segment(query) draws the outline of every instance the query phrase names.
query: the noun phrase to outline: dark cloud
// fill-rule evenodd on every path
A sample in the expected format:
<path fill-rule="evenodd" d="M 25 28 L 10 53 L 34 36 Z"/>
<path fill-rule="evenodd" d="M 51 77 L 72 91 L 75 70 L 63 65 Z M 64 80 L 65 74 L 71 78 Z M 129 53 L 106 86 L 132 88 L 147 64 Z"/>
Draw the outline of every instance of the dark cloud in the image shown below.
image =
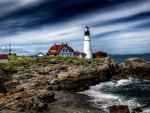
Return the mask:
<path fill-rule="evenodd" d="M 142 20 L 150 18 L 150 11 L 146 11 L 148 12 L 145 12 L 131 16 L 117 19 L 105 21 L 105 22 L 96 23 L 91 26 L 93 27 L 100 26 L 104 26 L 112 24 L 120 23 L 127 22 L 131 22 L 139 20 L 140 20 L 144 19 Z M 149 21 L 148 23 L 150 23 Z"/>
<path fill-rule="evenodd" d="M 74 43 L 79 41 L 83 35 L 82 31 L 84 26 L 87 24 L 91 26 L 92 32 L 92 39 L 99 40 L 113 36 L 111 41 L 106 44 L 114 46 L 114 45 L 110 43 L 116 35 L 117 38 L 122 34 L 120 38 L 127 41 L 124 37 L 131 33 L 136 31 L 142 33 L 141 37 L 146 38 L 145 41 L 149 35 L 146 30 L 147 35 L 145 35 L 145 32 L 140 30 L 147 29 L 150 27 L 150 9 L 146 8 L 150 6 L 149 0 L 26 0 L 1 0 L 0 3 L 0 39 L 3 45 L 8 41 L 14 41 L 14 44 L 18 43 L 18 46 L 23 45 L 30 49 L 36 49 L 41 50 L 39 46 L 46 45 L 50 43 L 47 41 L 51 41 L 51 44 L 55 42 L 59 42 L 61 40 L 68 42 Z M 101 45 L 97 47 L 95 43 L 96 50 L 101 49 L 108 51 L 111 51 L 107 47 L 103 48 Z M 38 47 L 32 47 L 28 45 L 35 45 L 38 44 Z M 100 44 L 101 44 L 106 40 L 101 40 Z M 109 47 L 112 51 L 113 47 Z M 115 52 L 118 51 L 114 49 Z M 74 40 L 74 42 L 71 41 Z"/>
<path fill-rule="evenodd" d="M 144 23 L 131 27 L 134 29 L 149 29 L 150 27 L 150 21 Z"/>
<path fill-rule="evenodd" d="M 77 17 L 83 14 L 86 14 L 91 11 L 104 8 L 105 7 L 107 7 L 122 3 L 127 2 L 129 2 L 129 0 L 42 0 L 44 1 L 37 3 L 39 4 L 34 5 L 35 2 L 36 4 L 36 1 L 32 2 L 32 4 L 29 4 L 25 6 L 20 7 L 17 9 L 5 15 L 0 17 L 0 34 L 2 35 L 6 34 L 7 35 L 14 33 L 18 31 L 34 29 L 38 27 L 41 27 L 45 25 L 54 24 L 63 21 L 67 21 L 74 18 L 75 17 Z M 2 4 L 0 4 L 4 6 L 2 7 L 0 7 L 0 9 L 3 8 L 1 9 L 5 8 L 6 9 L 16 4 L 15 0 L 14 2 L 10 1 Z M 134 1 L 140 1 L 138 0 L 131 0 Z M 126 21 L 124 20 L 120 20 L 121 21 Z M 117 22 L 118 20 L 114 20 Z M 2 11 L 5 12 L 5 10 Z M 110 23 L 109 21 L 108 25 Z"/>

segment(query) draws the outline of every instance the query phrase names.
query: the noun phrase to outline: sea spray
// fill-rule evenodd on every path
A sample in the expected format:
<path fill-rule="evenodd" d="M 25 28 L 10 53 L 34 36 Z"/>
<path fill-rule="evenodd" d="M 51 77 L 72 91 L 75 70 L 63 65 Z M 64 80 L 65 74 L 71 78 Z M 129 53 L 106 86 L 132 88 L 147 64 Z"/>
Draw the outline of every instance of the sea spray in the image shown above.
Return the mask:
<path fill-rule="evenodd" d="M 130 78 L 128 79 L 124 79 L 116 81 L 112 80 L 113 81 L 103 82 L 95 86 L 91 86 L 89 90 L 85 90 L 85 91 L 80 93 L 85 94 L 92 98 L 89 100 L 92 104 L 94 106 L 105 109 L 110 106 L 115 105 L 128 105 L 129 109 L 130 109 L 134 108 L 139 107 L 142 109 L 143 109 L 144 113 L 148 113 L 149 109 L 150 101 L 150 81 L 146 80 L 142 80 Z"/>

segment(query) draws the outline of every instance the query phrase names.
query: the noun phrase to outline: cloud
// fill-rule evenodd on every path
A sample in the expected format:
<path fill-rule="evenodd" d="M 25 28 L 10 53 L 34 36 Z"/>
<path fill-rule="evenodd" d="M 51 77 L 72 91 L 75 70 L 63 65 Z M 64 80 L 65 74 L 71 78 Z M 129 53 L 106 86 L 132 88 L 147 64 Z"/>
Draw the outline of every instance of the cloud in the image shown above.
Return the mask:
<path fill-rule="evenodd" d="M 93 11 L 90 13 L 83 14 L 80 18 L 81 19 L 75 20 L 74 20 L 75 22 L 73 23 L 79 24 L 77 23 L 82 23 L 82 25 L 85 25 L 90 23 L 98 25 L 96 24 L 98 23 L 109 22 L 109 21 L 117 19 L 130 17 L 134 15 L 150 11 L 150 1 L 147 0 L 143 2 L 135 2 L 131 3 L 133 2 L 125 3 L 120 5 L 116 5 L 111 7 L 106 7 L 99 10 Z"/>
<path fill-rule="evenodd" d="M 17 55 L 34 55 L 38 53 L 40 51 L 32 50 L 25 50 L 15 46 L 12 46 L 11 49 L 12 54 L 13 53 L 17 53 Z M 8 54 L 9 52 L 9 46 L 3 46 L 1 47 L 0 48 L 0 53 L 3 53 Z"/>
<path fill-rule="evenodd" d="M 27 7 L 32 6 L 42 1 L 40 0 L 1 0 L 0 3 L 0 13 L 1 13 L 0 17 L 1 17 L 16 10 L 18 10 L 24 7 Z"/>
<path fill-rule="evenodd" d="M 96 45 L 97 48 L 95 49 L 103 49 L 103 50 L 108 52 L 109 53 L 114 54 L 112 53 L 122 54 L 126 53 L 130 54 L 135 53 L 145 53 L 149 51 L 150 49 L 149 44 L 150 46 L 150 41 L 149 39 L 150 33 L 148 29 L 147 30 L 143 29 L 145 30 L 141 30 L 137 32 L 137 31 L 117 33 L 118 34 L 106 36 L 105 38 L 98 38 L 94 41 L 99 42 Z"/>
<path fill-rule="evenodd" d="M 22 0 L 13 0 L 17 3 L 17 8 L 19 9 L 24 7 L 24 14 L 25 15 L 21 14 L 22 10 L 17 13 L 5 17 L 13 17 L 0 20 L 0 40 L 1 44 L 0 45 L 4 45 L 11 42 L 11 43 L 19 48 L 30 50 L 35 49 L 33 50 L 47 51 L 51 44 L 64 42 L 68 43 L 72 46 L 78 50 L 83 51 L 83 30 L 85 25 L 89 25 L 91 28 L 93 51 L 103 50 L 109 53 L 129 53 L 127 52 L 134 53 L 139 53 L 148 52 L 150 49 L 148 46 L 150 42 L 149 35 L 150 37 L 149 31 L 150 32 L 148 23 L 150 22 L 149 16 L 150 10 L 150 1 L 147 0 L 143 1 L 138 1 L 134 0 L 127 2 L 118 3 L 112 0 L 111 3 L 117 3 L 114 5 L 105 5 L 101 8 L 97 8 L 97 4 L 95 10 L 93 7 L 88 9 L 86 12 L 87 6 L 83 9 L 77 5 L 85 3 L 92 3 L 87 0 L 78 2 L 74 1 L 64 2 L 57 1 L 47 2 L 43 3 L 44 2 L 37 2 L 37 0 L 30 0 L 26 1 Z M 73 16 L 71 15 L 71 11 L 65 9 L 69 9 L 74 7 L 76 6 L 77 10 L 81 10 L 81 12 L 77 12 L 73 10 L 72 11 Z M 31 7 L 33 3 L 38 3 L 37 7 Z M 57 2 L 62 3 L 60 4 L 56 5 Z M 41 7 L 41 4 L 42 4 L 46 7 Z M 30 8 L 28 8 L 30 3 Z M 52 6 L 51 8 L 48 6 Z M 75 45 L 79 45 L 78 47 Z M 44 4 L 47 3 L 47 5 Z"/>

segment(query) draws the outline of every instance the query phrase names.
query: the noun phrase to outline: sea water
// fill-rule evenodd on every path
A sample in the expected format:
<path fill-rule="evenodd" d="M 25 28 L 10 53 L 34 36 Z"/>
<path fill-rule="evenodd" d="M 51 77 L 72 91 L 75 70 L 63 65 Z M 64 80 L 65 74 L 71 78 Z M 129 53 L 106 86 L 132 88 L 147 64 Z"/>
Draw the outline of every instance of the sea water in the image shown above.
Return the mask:
<path fill-rule="evenodd" d="M 150 81 L 145 80 L 141 80 L 129 78 L 130 79 L 124 79 L 117 81 L 113 80 L 108 82 L 104 82 L 99 84 L 95 86 L 91 86 L 90 89 L 83 92 L 81 93 L 87 95 L 92 98 L 89 100 L 92 104 L 93 106 L 102 108 L 103 109 L 107 111 L 107 109 L 105 109 L 109 106 L 116 105 L 127 105 L 129 108 L 130 109 L 134 108 L 139 107 L 143 110 L 143 113 L 150 113 Z"/>
<path fill-rule="evenodd" d="M 144 59 L 145 61 L 150 62 L 150 54 L 137 54 L 139 55 L 135 54 L 136 55 L 132 54 L 134 55 L 129 55 L 125 54 L 127 55 L 109 55 L 110 57 L 111 58 L 116 60 L 118 62 L 116 63 L 121 63 L 128 59 L 129 58 L 135 57 Z"/>

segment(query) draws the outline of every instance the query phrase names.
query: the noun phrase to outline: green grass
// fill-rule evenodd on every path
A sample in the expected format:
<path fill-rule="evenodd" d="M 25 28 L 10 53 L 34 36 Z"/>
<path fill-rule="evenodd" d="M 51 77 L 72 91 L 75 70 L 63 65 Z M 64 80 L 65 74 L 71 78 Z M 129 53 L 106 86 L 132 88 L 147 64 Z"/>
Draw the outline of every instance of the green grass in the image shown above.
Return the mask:
<path fill-rule="evenodd" d="M 17 70 L 18 67 L 25 67 L 23 68 L 28 69 L 30 68 L 38 65 L 46 67 L 50 67 L 54 65 L 50 63 L 52 62 L 50 61 L 56 61 L 60 64 L 75 65 L 93 66 L 96 66 L 100 64 L 100 60 L 98 59 L 91 59 L 79 58 L 67 57 L 57 56 L 49 57 L 51 56 L 39 57 L 35 58 L 37 57 L 18 56 L 20 57 L 16 56 L 14 56 L 10 58 L 8 62 L 4 63 L 0 63 L 0 67 L 2 67 L 13 70 Z"/>
<path fill-rule="evenodd" d="M 51 67 L 52 65 L 53 64 L 46 63 L 42 66 L 45 67 Z"/>
<path fill-rule="evenodd" d="M 96 66 L 100 64 L 100 60 L 96 59 L 91 62 L 91 66 Z"/>
<path fill-rule="evenodd" d="M 17 66 L 18 67 L 16 63 L 12 62 L 6 62 L 4 63 L 0 63 L 0 67 L 2 67 L 2 68 L 14 71 L 17 70 Z"/>

